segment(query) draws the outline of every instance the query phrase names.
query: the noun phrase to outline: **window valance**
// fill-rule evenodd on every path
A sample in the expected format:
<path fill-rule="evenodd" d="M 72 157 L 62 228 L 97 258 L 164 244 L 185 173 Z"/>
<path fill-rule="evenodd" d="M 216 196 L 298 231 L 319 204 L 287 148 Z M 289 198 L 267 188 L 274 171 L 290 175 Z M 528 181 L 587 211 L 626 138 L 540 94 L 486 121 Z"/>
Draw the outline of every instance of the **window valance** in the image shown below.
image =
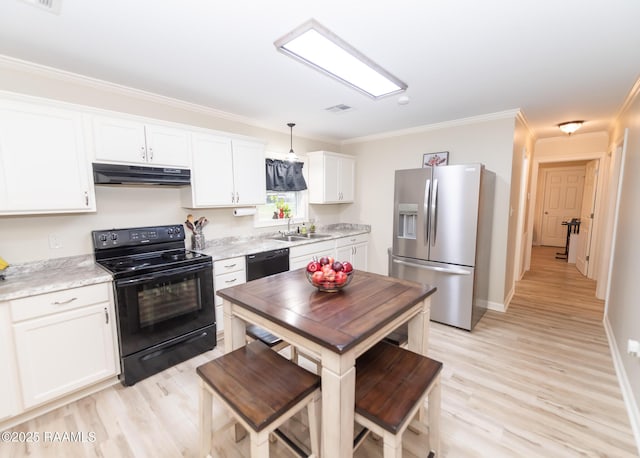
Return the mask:
<path fill-rule="evenodd" d="M 301 191 L 307 189 L 306 183 L 302 174 L 303 162 L 291 162 L 280 160 L 270 159 L 266 159 L 266 189 L 269 191 Z"/>

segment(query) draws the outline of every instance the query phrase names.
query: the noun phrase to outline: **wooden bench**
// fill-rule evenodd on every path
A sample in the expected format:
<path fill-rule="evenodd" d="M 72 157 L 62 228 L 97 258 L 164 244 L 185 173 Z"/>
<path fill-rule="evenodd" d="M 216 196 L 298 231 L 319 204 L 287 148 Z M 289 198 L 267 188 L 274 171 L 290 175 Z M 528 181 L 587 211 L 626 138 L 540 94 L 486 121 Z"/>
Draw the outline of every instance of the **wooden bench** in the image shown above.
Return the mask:
<path fill-rule="evenodd" d="M 311 451 L 311 456 L 319 457 L 319 422 L 320 378 L 286 359 L 258 340 L 198 367 L 196 371 L 201 380 L 200 423 L 201 433 L 201 456 L 207 456 L 211 453 L 212 439 L 212 397 L 222 402 L 234 419 L 214 428 L 218 432 L 237 421 L 249 432 L 251 444 L 251 457 L 258 458 L 269 457 L 269 435 L 287 420 L 306 406 L 308 410 Z"/>
<path fill-rule="evenodd" d="M 418 424 L 411 425 L 420 430 L 425 430 L 420 424 L 423 417 L 424 400 L 428 397 L 428 420 L 429 450 L 439 456 L 439 425 L 441 396 L 440 379 L 442 363 L 385 342 L 380 342 L 356 360 L 355 421 L 383 438 L 384 458 L 400 458 L 402 454 L 402 435 L 417 414 Z"/>

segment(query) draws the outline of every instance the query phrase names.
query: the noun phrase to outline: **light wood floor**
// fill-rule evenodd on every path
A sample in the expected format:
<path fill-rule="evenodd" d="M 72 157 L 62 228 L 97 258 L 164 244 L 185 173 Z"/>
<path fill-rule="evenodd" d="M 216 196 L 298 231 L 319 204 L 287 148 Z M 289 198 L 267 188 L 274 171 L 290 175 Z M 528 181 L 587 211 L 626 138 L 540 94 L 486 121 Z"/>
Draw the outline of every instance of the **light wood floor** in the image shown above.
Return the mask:
<path fill-rule="evenodd" d="M 614 370 L 602 323 L 603 303 L 594 298 L 595 283 L 582 277 L 573 266 L 554 258 L 555 248 L 535 248 L 531 269 L 519 283 L 507 314 L 488 311 L 472 333 L 433 323 L 430 341 L 430 356 L 443 361 L 442 455 L 448 457 L 638 457 Z M 26 445 L 0 444 L 1 457 L 197 457 L 197 387 L 196 366 L 221 354 L 216 349 L 127 388 L 118 385 L 16 427 L 13 431 L 95 432 L 96 440 L 92 443 L 43 443 Z M 405 457 L 426 456 L 424 438 L 409 431 L 405 435 Z M 235 444 L 224 434 L 219 456 L 230 457 L 249 456 L 247 440 Z M 382 457 L 380 444 L 369 438 L 355 455 L 359 457 Z M 292 456 L 278 444 L 272 444 L 272 456 Z M 290 430 L 302 435 L 305 426 L 294 424 Z"/>

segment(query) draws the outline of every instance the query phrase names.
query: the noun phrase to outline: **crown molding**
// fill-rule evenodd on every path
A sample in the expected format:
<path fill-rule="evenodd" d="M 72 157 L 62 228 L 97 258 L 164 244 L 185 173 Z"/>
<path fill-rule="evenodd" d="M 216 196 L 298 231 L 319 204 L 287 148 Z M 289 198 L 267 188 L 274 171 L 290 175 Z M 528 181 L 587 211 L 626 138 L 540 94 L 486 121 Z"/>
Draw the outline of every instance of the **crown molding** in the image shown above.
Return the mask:
<path fill-rule="evenodd" d="M 17 71 L 91 88 L 133 98 L 144 101 L 166 105 L 175 108 L 238 123 L 271 131 L 289 134 L 289 129 L 273 125 L 251 118 L 202 105 L 130 87 L 48 66 L 27 61 L 0 54 L 0 68 Z M 339 144 L 339 140 L 334 138 L 315 137 L 306 135 L 302 136 L 298 135 L 299 137 L 327 143 Z"/>
<path fill-rule="evenodd" d="M 625 112 L 629 109 L 631 105 L 637 97 L 640 97 L 640 78 L 638 78 L 630 90 L 619 110 L 615 118 L 616 122 L 624 116 Z"/>
<path fill-rule="evenodd" d="M 532 140 L 533 143 L 535 143 L 537 139 L 537 135 L 535 131 L 531 128 L 527 118 L 526 117 L 526 116 L 522 110 L 518 110 L 516 117 L 523 125 L 527 131 Z"/>
<path fill-rule="evenodd" d="M 601 130 L 597 131 L 585 132 L 579 134 L 577 133 L 571 135 L 571 136 L 564 134 L 551 137 L 544 137 L 537 140 L 535 144 L 544 143 L 550 143 L 562 141 L 567 142 L 571 141 L 577 139 L 575 138 L 583 139 L 590 136 L 603 136 L 608 138 L 609 134 L 606 130 Z"/>
<path fill-rule="evenodd" d="M 514 118 L 521 112 L 518 108 L 509 110 L 453 120 L 405 129 L 385 132 L 378 134 L 348 139 L 341 142 L 342 145 L 367 142 L 414 134 L 431 131 L 460 126 L 467 125 L 496 120 Z"/>

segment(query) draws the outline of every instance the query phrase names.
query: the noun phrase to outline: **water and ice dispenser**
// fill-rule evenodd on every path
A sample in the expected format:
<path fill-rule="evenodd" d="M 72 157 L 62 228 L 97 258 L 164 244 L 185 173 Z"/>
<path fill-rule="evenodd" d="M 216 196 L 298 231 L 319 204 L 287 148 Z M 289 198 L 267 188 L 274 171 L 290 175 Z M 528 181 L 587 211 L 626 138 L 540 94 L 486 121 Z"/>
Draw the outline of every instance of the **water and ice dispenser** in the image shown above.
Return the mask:
<path fill-rule="evenodd" d="M 418 204 L 410 204 L 402 203 L 398 205 L 398 219 L 397 238 L 416 239 L 416 235 L 418 214 Z"/>

